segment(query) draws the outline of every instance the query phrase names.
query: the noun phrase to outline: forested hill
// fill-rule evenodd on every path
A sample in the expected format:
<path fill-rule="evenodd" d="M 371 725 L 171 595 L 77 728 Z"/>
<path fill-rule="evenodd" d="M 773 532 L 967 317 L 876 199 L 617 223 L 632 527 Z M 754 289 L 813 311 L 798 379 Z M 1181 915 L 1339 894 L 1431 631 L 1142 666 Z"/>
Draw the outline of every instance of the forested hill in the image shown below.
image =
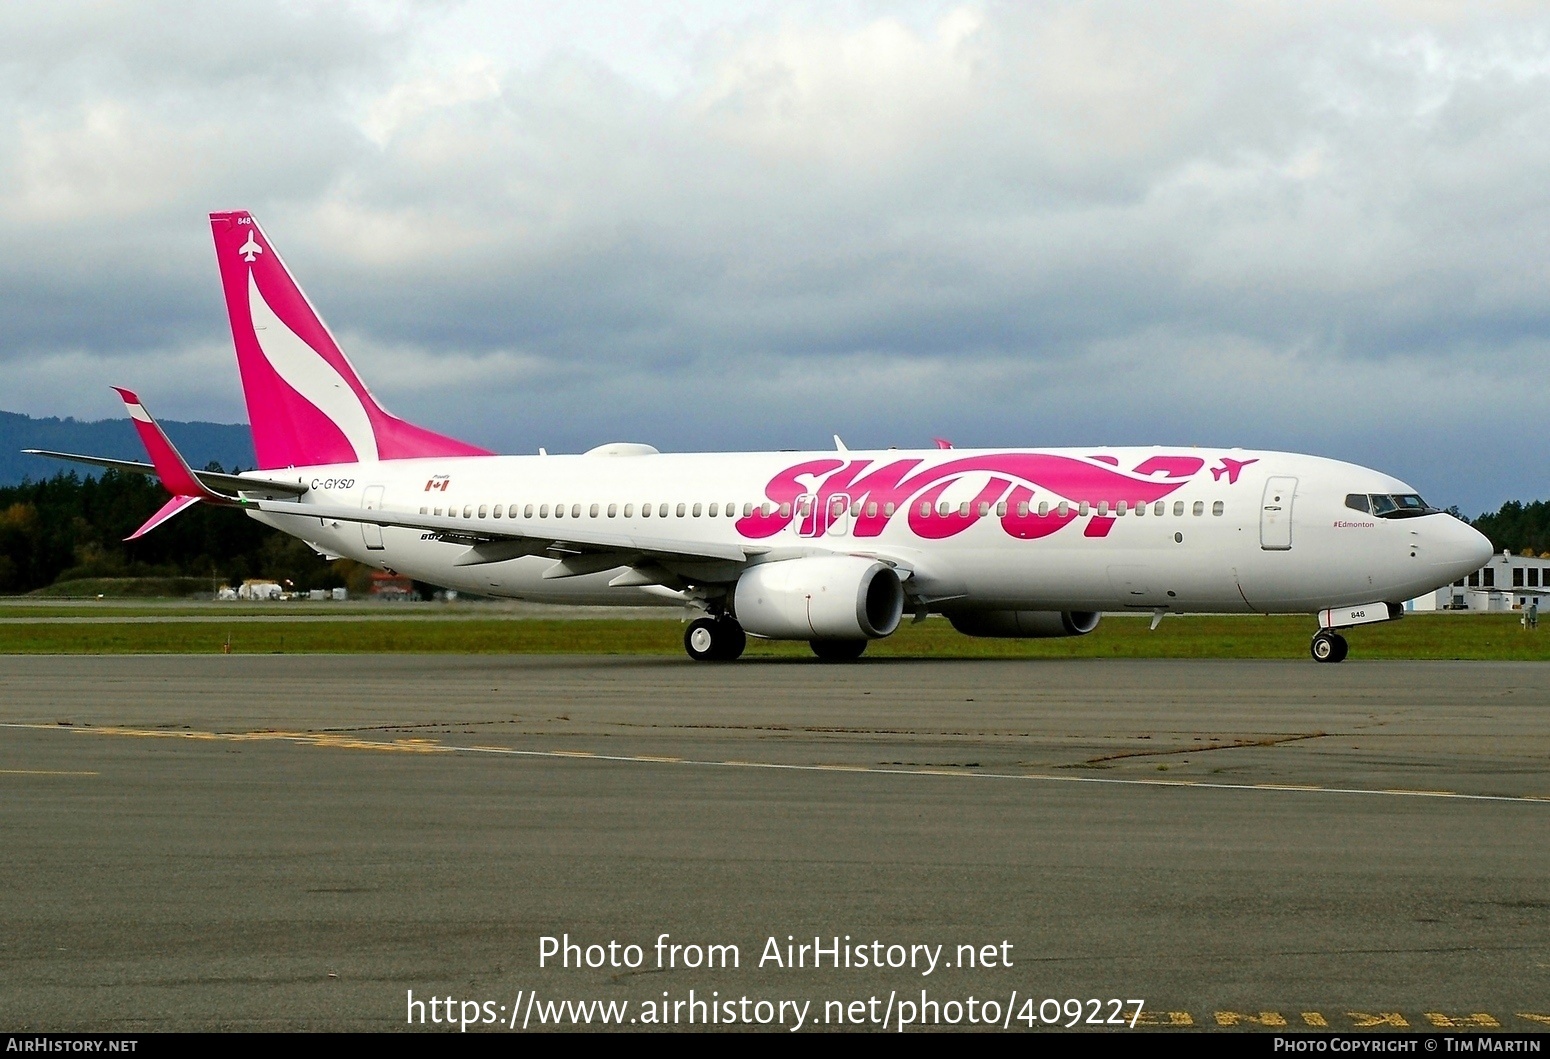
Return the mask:
<path fill-rule="evenodd" d="M 146 462 L 147 457 L 127 416 L 110 420 L 86 422 L 68 418 L 36 418 L 0 410 L 0 486 L 18 485 L 25 479 L 41 481 L 71 467 L 83 474 L 95 473 L 89 468 L 21 454 L 23 448 L 38 448 Z M 225 467 L 252 468 L 255 462 L 249 428 L 242 424 L 162 421 L 162 425 L 192 467 L 202 467 L 213 461 Z"/>

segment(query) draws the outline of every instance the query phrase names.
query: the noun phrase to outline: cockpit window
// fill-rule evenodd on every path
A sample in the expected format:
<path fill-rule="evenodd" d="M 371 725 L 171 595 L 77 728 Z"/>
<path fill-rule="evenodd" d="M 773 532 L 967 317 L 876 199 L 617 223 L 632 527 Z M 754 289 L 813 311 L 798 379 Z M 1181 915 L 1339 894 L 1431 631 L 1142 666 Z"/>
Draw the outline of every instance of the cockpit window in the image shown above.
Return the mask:
<path fill-rule="evenodd" d="M 1369 502 L 1371 513 L 1379 517 L 1388 518 L 1407 518 L 1437 513 L 1438 509 L 1429 506 L 1418 494 L 1369 494 L 1365 499 Z M 1369 510 L 1352 502 L 1363 500 L 1360 496 L 1353 494 L 1346 497 L 1347 506 L 1362 510 Z"/>
<path fill-rule="evenodd" d="M 1365 513 L 1371 511 L 1367 494 L 1348 494 L 1345 499 L 1345 504 L 1348 508 Z"/>

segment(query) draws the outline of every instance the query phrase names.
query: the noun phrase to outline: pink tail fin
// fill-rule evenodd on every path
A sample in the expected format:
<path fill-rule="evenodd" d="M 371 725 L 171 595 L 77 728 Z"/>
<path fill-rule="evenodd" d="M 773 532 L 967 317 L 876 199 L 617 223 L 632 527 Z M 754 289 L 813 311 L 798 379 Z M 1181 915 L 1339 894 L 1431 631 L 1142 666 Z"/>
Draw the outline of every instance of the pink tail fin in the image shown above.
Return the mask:
<path fill-rule="evenodd" d="M 245 211 L 210 214 L 213 234 L 259 468 L 263 469 L 434 456 L 489 455 L 487 450 L 420 428 L 388 414 L 373 398 L 255 220 Z"/>

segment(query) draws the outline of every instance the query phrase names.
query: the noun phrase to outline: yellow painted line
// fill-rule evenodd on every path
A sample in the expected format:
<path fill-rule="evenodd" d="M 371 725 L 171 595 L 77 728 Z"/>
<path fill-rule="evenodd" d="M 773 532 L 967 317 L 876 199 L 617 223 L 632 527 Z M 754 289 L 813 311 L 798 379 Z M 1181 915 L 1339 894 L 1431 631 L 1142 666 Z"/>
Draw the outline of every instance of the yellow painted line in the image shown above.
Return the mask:
<path fill-rule="evenodd" d="M 0 774 L 9 775 L 35 775 L 58 776 L 97 776 L 101 774 L 94 771 L 39 770 L 19 769 L 0 769 Z"/>
<path fill-rule="evenodd" d="M 1156 779 L 990 772 L 973 769 L 955 770 L 782 763 L 735 760 L 713 761 L 642 755 L 614 755 L 572 750 L 532 750 L 481 745 L 447 745 L 428 740 L 400 740 L 391 742 L 316 733 L 277 731 L 238 733 L 195 732 L 186 730 L 88 727 L 0 722 L 0 728 L 106 735 L 240 741 L 265 740 L 328 748 L 429 753 L 473 753 L 535 758 L 571 758 L 620 763 L 769 769 L 796 772 L 856 772 L 877 775 L 918 776 L 952 776 L 975 781 L 1012 781 L 1085 784 L 1130 787 L 1188 787 L 1194 790 L 1244 791 L 1429 798 L 1486 802 L 1548 804 L 1550 799 L 1539 795 L 1517 796 L 1461 793 L 1452 791 L 1390 788 L 1380 789 L 1278 784 L 1222 783 L 1197 780 Z"/>

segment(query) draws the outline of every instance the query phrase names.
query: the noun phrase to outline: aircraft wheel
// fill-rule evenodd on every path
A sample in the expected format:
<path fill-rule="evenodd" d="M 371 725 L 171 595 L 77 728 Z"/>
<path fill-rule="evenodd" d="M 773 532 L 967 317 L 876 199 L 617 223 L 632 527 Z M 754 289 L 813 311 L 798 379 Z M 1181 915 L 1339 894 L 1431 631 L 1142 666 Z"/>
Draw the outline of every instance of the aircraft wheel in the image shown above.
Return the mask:
<path fill-rule="evenodd" d="M 858 659 L 866 649 L 867 641 L 863 640 L 810 640 L 810 646 L 814 654 L 819 658 L 826 661 L 845 661 Z"/>
<path fill-rule="evenodd" d="M 1343 661 L 1348 653 L 1348 644 L 1343 636 L 1328 630 L 1321 630 L 1312 640 L 1310 651 L 1315 661 L 1323 663 L 1337 663 Z"/>
<path fill-rule="evenodd" d="M 746 634 L 736 622 L 730 619 L 699 618 L 690 623 L 685 633 L 684 640 L 685 649 L 691 658 L 697 661 L 730 661 L 740 657 L 746 645 Z"/>

